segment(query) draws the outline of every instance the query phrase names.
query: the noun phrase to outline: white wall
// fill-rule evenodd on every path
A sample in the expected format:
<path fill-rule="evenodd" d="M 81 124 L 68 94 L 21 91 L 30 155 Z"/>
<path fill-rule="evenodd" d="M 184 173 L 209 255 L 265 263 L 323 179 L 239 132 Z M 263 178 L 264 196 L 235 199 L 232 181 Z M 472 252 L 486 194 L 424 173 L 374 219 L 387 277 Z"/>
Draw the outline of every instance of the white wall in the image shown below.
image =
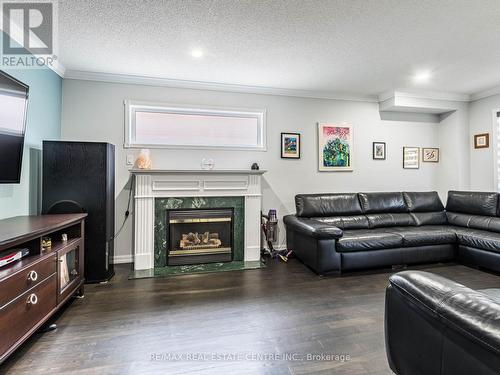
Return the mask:
<path fill-rule="evenodd" d="M 64 79 L 63 87 L 62 140 L 108 141 L 117 145 L 116 162 L 116 222 L 118 227 L 122 221 L 128 196 L 127 183 L 129 175 L 126 165 L 126 154 L 137 154 L 137 150 L 123 148 L 124 134 L 124 99 L 159 101 L 173 103 L 244 107 L 267 108 L 267 118 L 268 152 L 173 150 L 152 150 L 154 168 L 188 168 L 199 169 L 202 157 L 215 158 L 216 168 L 249 168 L 254 161 L 269 172 L 264 175 L 263 209 L 277 208 L 280 216 L 294 212 L 294 195 L 298 193 L 329 192 L 438 190 L 442 192 L 448 190 L 441 176 L 444 164 L 449 168 L 447 176 L 462 184 L 455 156 L 461 151 L 453 151 L 452 145 L 448 144 L 453 160 L 447 155 L 441 154 L 441 163 L 423 163 L 419 170 L 402 170 L 402 146 L 440 147 L 440 138 L 449 139 L 440 129 L 443 124 L 381 120 L 377 103 L 287 97 L 281 96 L 245 94 L 85 81 Z M 327 121 L 335 123 L 350 122 L 354 125 L 354 172 L 317 172 L 316 129 L 318 121 Z M 286 131 L 300 132 L 302 136 L 302 158 L 298 160 L 284 160 L 280 158 L 280 133 Z M 131 221 L 117 239 L 116 253 L 124 257 L 131 254 L 132 248 Z M 387 141 L 387 161 L 372 161 L 372 141 Z M 450 117 L 444 127 L 454 131 L 463 125 L 454 117 Z"/>
<path fill-rule="evenodd" d="M 493 115 L 493 111 L 500 111 L 500 95 L 496 95 L 470 103 L 470 116 L 469 121 L 471 158 L 470 159 L 470 173 L 471 189 L 475 190 L 492 191 L 497 191 L 497 183 L 495 159 L 497 154 L 496 145 L 496 137 L 497 133 L 496 122 Z M 473 149 L 473 135 L 482 133 L 490 133 L 490 148 L 484 149 Z"/>
<path fill-rule="evenodd" d="M 39 214 L 41 207 L 41 172 L 42 140 L 60 139 L 62 80 L 57 74 L 48 68 L 43 69 L 7 69 L 7 73 L 15 77 L 29 86 L 29 94 L 25 141 L 22 162 L 21 179 L 19 184 L 0 184 L 0 219 L 22 215 Z"/>
<path fill-rule="evenodd" d="M 470 176 L 469 163 L 470 157 L 469 126 L 469 107 L 468 103 L 462 102 L 454 102 L 453 104 L 456 109 L 454 112 L 441 116 L 441 120 L 438 127 L 438 134 L 441 148 L 440 153 L 441 157 L 437 188 L 444 202 L 445 201 L 448 190 L 468 190 L 470 187 Z"/>

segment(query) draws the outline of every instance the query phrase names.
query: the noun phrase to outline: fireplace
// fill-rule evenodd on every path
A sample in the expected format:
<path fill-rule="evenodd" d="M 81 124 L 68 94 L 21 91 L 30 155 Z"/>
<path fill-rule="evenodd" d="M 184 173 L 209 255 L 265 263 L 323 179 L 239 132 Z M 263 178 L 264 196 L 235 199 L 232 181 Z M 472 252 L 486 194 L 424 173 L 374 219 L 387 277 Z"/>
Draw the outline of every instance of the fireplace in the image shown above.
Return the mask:
<path fill-rule="evenodd" d="M 221 208 L 219 209 L 183 209 L 167 210 L 167 265 L 187 265 L 218 262 L 231 262 L 233 258 L 233 227 L 234 215 L 233 208 Z"/>
<path fill-rule="evenodd" d="M 167 255 L 170 244 L 167 210 L 172 210 L 224 208 L 233 208 L 233 218 L 232 261 L 260 261 L 261 240 L 262 176 L 266 170 L 253 170 L 249 169 L 239 170 L 186 170 L 134 169 L 130 171 L 135 175 L 134 204 L 134 270 L 150 270 L 167 267 Z"/>

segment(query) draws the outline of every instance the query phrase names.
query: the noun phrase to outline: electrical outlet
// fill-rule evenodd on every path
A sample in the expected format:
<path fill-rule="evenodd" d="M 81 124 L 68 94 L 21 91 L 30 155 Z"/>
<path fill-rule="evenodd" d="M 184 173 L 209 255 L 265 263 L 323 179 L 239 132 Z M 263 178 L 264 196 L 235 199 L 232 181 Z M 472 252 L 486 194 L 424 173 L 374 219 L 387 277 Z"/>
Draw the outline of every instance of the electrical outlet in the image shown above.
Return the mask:
<path fill-rule="evenodd" d="M 130 166 L 134 165 L 135 157 L 133 154 L 129 154 L 128 156 L 127 154 L 126 160 L 126 164 Z"/>

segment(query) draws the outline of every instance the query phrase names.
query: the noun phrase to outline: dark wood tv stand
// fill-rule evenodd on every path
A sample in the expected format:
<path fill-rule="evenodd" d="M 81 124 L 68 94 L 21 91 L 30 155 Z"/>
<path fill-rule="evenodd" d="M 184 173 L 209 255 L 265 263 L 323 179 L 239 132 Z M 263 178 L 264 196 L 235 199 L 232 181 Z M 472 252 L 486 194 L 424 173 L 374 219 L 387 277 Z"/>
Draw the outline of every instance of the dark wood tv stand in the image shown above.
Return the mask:
<path fill-rule="evenodd" d="M 83 296 L 84 270 L 84 221 L 87 214 L 62 214 L 60 215 L 23 216 L 0 220 L 0 252 L 4 253 L 14 249 L 25 248 L 29 249 L 29 255 L 0 269 L 0 364 L 17 348 L 48 320 L 68 299 L 75 295 Z M 42 238 L 50 237 L 52 244 L 50 248 L 42 248 Z M 62 234 L 67 234 L 67 241 L 62 241 Z"/>

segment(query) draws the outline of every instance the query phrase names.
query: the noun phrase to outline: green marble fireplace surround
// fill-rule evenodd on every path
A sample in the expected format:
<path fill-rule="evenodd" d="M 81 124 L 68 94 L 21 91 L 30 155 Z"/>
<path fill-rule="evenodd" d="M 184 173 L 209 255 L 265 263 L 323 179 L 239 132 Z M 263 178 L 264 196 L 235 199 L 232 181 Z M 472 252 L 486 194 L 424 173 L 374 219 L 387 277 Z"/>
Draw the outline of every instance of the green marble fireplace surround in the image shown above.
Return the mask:
<path fill-rule="evenodd" d="M 189 209 L 198 208 L 202 209 L 213 208 L 233 208 L 234 216 L 233 229 L 234 227 L 233 240 L 233 262 L 242 262 L 244 259 L 244 239 L 245 197 L 239 196 L 234 197 L 228 196 L 222 197 L 181 197 L 155 198 L 154 203 L 154 269 L 166 267 L 168 235 L 168 224 L 166 218 L 168 210 L 177 209 Z"/>

